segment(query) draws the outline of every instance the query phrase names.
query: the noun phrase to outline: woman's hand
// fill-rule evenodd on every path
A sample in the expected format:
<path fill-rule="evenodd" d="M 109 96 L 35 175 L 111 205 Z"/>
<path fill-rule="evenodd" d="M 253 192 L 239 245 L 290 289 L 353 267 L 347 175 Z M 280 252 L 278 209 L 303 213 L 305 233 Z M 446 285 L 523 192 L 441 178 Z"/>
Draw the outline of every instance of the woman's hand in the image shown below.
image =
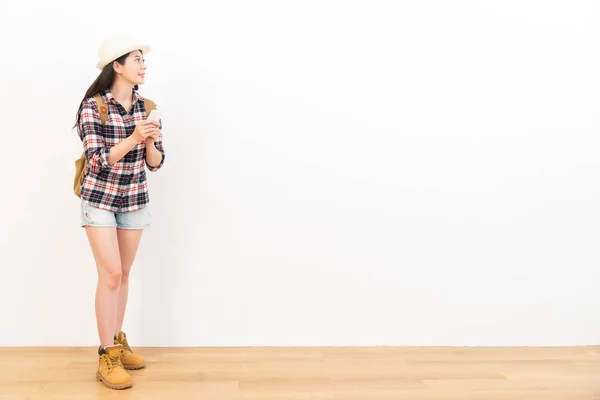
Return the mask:
<path fill-rule="evenodd" d="M 145 141 L 146 145 L 148 145 L 152 144 L 160 139 L 160 131 L 157 130 L 157 132 L 147 137 Z"/>
<path fill-rule="evenodd" d="M 147 137 L 145 141 L 146 145 L 148 145 L 152 144 L 160 139 L 160 126 L 158 122 L 153 122 L 155 123 L 155 127 L 152 133 Z"/>
<path fill-rule="evenodd" d="M 160 134 L 159 127 L 158 129 L 159 124 L 158 122 L 150 121 L 142 121 L 137 124 L 135 129 L 131 136 L 136 143 L 140 143 L 146 141 L 147 144 L 149 140 L 154 141 L 153 137 Z"/>

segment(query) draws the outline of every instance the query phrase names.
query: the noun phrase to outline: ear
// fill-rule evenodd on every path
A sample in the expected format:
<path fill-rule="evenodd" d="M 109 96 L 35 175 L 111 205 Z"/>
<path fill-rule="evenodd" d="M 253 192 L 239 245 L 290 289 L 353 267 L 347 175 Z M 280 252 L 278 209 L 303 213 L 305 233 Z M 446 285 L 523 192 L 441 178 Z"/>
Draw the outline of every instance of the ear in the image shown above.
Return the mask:
<path fill-rule="evenodd" d="M 122 68 L 123 66 L 116 61 L 113 61 L 113 68 L 116 73 L 120 73 L 122 72 Z"/>

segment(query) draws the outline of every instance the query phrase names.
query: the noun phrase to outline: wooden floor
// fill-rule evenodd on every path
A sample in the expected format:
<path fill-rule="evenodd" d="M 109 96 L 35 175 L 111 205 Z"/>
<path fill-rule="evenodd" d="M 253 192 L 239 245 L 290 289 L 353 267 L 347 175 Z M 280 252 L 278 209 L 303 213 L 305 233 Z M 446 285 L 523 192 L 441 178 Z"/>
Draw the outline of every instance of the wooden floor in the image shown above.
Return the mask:
<path fill-rule="evenodd" d="M 176 400 L 185 399 L 218 400 L 232 399 L 315 400 L 344 399 L 369 400 L 600 400 L 600 350 L 594 347 L 552 348 L 430 348 L 376 347 L 285 348 L 133 348 L 147 357 L 147 368 L 131 372 L 134 382 L 133 388 L 120 391 L 109 390 L 95 380 L 97 357 L 95 348 L 32 348 L 0 347 L 0 399 L 78 399 L 157 399 Z"/>

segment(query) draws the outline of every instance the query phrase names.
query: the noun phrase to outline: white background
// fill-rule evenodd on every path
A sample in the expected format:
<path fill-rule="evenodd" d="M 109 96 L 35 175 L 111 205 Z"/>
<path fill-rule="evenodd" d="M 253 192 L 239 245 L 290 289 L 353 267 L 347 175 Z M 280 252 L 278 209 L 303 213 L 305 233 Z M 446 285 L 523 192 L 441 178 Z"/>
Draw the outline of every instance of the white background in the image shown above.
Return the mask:
<path fill-rule="evenodd" d="M 149 174 L 154 226 L 145 233 L 133 271 L 125 327 L 133 346 L 362 345 L 590 345 L 600 341 L 600 98 L 599 3 L 594 1 L 503 0 L 477 1 L 217 1 L 193 3 L 155 1 L 110 3 L 37 0 L 4 4 L 0 13 L 1 144 L 0 197 L 0 345 L 98 345 L 94 308 L 96 270 L 84 231 L 79 226 L 79 203 L 72 191 L 74 164 L 82 145 L 72 127 L 79 102 L 96 76 L 97 46 L 113 29 L 131 28 L 154 48 L 147 56 L 148 74 L 140 93 L 156 101 L 164 113 L 165 166 L 159 173 Z"/>

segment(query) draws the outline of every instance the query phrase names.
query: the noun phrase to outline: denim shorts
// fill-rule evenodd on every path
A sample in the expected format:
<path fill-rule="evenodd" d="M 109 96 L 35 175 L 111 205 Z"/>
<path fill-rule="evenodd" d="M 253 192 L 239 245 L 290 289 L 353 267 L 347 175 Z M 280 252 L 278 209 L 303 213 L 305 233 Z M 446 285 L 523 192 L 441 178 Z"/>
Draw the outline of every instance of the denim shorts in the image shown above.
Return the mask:
<path fill-rule="evenodd" d="M 114 212 L 97 208 L 86 201 L 82 199 L 81 204 L 81 227 L 89 226 L 98 227 L 115 227 L 121 229 L 143 229 L 150 226 L 151 216 L 149 205 L 147 205 L 141 209 L 129 212 Z"/>

